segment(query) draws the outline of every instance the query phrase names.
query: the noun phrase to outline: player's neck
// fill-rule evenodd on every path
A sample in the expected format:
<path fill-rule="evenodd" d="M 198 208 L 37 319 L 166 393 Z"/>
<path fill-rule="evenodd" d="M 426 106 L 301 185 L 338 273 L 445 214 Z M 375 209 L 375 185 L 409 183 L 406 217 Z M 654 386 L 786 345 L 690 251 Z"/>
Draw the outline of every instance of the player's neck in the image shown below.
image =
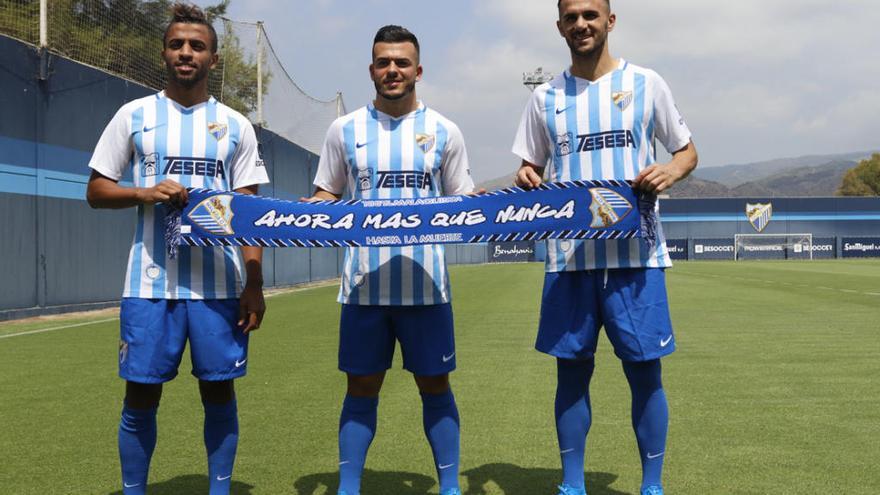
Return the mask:
<path fill-rule="evenodd" d="M 615 70 L 619 66 L 619 61 L 611 57 L 606 45 L 601 51 L 587 56 L 581 56 L 573 53 L 570 71 L 573 76 L 591 81 L 594 81 Z"/>
<path fill-rule="evenodd" d="M 393 100 L 385 98 L 378 94 L 373 102 L 374 107 L 381 112 L 392 117 L 397 118 L 413 112 L 417 110 L 419 106 L 419 102 L 416 95 L 415 90 L 407 95 L 399 99 Z"/>
<path fill-rule="evenodd" d="M 165 87 L 165 96 L 184 107 L 191 107 L 207 101 L 209 97 L 207 86 L 207 77 L 204 81 L 190 88 L 171 82 Z"/>

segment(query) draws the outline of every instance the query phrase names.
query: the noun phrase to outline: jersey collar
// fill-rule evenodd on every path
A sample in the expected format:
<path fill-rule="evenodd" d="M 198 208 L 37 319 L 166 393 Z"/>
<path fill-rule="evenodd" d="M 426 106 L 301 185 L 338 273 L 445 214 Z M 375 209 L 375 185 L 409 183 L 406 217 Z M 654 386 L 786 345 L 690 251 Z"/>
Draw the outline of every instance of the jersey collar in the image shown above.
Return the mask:
<path fill-rule="evenodd" d="M 612 71 L 607 73 L 599 78 L 593 81 L 575 76 L 572 75 L 570 67 L 564 71 L 564 75 L 566 79 L 572 78 L 581 81 L 591 84 L 601 81 L 609 77 L 616 72 L 625 70 L 629 64 L 625 59 L 621 58 L 618 61 L 618 65 L 616 69 Z"/>
<path fill-rule="evenodd" d="M 182 105 L 176 101 L 172 99 L 167 97 L 164 90 L 163 90 L 156 94 L 157 99 L 163 99 L 168 101 L 172 103 L 177 109 L 183 113 L 190 113 L 208 104 L 213 104 L 217 102 L 214 97 L 209 95 L 209 99 L 204 102 L 188 107 Z"/>
<path fill-rule="evenodd" d="M 369 112 L 376 120 L 383 120 L 402 121 L 411 118 L 424 111 L 426 107 L 423 102 L 419 99 L 417 109 L 411 112 L 398 117 L 393 117 L 375 108 L 374 103 L 370 103 L 366 106 Z"/>

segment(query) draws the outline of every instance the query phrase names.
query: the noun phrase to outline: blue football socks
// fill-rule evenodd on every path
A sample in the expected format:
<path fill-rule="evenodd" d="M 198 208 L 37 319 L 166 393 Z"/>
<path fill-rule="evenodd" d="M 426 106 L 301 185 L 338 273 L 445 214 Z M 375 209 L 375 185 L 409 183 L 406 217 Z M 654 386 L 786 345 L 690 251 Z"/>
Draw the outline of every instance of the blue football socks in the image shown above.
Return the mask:
<path fill-rule="evenodd" d="M 367 452 L 376 432 L 377 422 L 378 397 L 358 397 L 346 395 L 340 417 L 339 436 L 339 460 L 340 482 L 339 490 L 349 495 L 359 495 L 361 478 L 366 458 Z"/>
<path fill-rule="evenodd" d="M 591 423 L 591 412 L 589 392 L 589 385 L 594 369 L 594 359 L 580 361 L 557 359 L 557 387 L 555 405 L 556 427 L 563 469 L 563 485 L 580 490 L 584 487 L 584 463 L 586 439 Z"/>
<path fill-rule="evenodd" d="M 454 396 L 451 389 L 442 394 L 436 395 L 422 393 L 423 413 L 423 422 L 424 430 L 431 447 L 438 476 L 441 493 L 448 493 L 459 488 L 458 480 L 460 447 L 460 419 Z"/>
<path fill-rule="evenodd" d="M 134 409 L 124 405 L 122 411 L 118 434 L 118 446 L 122 470 L 123 490 L 123 495 L 145 495 L 151 457 L 156 446 L 157 432 L 156 416 L 158 408 L 144 409 Z"/>
<path fill-rule="evenodd" d="M 660 359 L 641 363 L 623 363 L 623 367 L 632 392 L 632 423 L 636 436 L 643 468 L 642 488 L 661 485 L 662 470 L 665 451 L 668 423 L 668 409 L 667 400 L 662 385 Z"/>
<path fill-rule="evenodd" d="M 234 399 L 226 404 L 216 404 L 203 401 L 205 414 L 204 421 L 204 441 L 208 455 L 209 495 L 227 495 L 230 490 L 232 473 L 236 454 L 239 434 L 239 427 L 237 411 L 237 403 Z"/>

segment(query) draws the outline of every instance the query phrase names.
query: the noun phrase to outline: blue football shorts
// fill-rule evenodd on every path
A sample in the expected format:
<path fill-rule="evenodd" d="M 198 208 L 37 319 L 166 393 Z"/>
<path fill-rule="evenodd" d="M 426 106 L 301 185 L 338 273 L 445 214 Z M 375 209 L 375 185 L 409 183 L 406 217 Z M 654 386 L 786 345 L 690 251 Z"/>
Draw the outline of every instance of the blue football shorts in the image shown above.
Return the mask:
<path fill-rule="evenodd" d="M 399 340 L 403 359 L 403 367 L 417 376 L 436 376 L 451 372 L 456 367 L 452 309 L 449 303 L 433 305 L 407 306 L 374 306 L 342 304 L 340 325 L 339 370 L 356 375 L 372 375 L 391 368 L 395 347 L 395 342 Z"/>
<path fill-rule="evenodd" d="M 599 329 L 603 326 L 617 356 L 623 361 L 632 362 L 650 361 L 672 353 L 675 348 L 666 290 L 664 270 L 659 268 L 635 268 L 545 273 L 542 303 L 536 349 L 559 358 L 581 360 L 593 357 L 597 347 Z"/>
<path fill-rule="evenodd" d="M 177 374 L 187 340 L 189 340 L 193 375 L 201 380 L 210 381 L 221 381 L 240 377 L 246 374 L 248 336 L 238 327 L 239 299 L 183 300 L 124 298 L 121 305 L 120 320 L 119 376 L 125 380 L 141 383 L 164 383 L 174 378 Z"/>

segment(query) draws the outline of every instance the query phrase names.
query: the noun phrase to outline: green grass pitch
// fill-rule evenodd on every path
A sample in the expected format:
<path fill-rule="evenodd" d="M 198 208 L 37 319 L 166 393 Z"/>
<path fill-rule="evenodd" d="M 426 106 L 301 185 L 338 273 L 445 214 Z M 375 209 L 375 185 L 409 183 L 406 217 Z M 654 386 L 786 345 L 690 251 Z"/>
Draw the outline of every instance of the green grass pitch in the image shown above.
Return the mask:
<path fill-rule="evenodd" d="M 668 494 L 874 494 L 880 485 L 880 260 L 799 262 L 681 263 L 667 273 L 678 351 L 664 361 L 665 384 L 670 403 L 671 421 L 664 479 Z M 462 486 L 466 495 L 552 495 L 561 475 L 553 425 L 554 361 L 533 350 L 543 267 L 533 264 L 452 267 L 459 369 L 451 376 L 462 418 Z M 0 340 L 0 494 L 117 494 L 119 487 L 116 433 L 124 383 L 116 377 L 118 322 L 108 321 Z M 338 414 L 344 392 L 344 376 L 336 370 L 338 310 L 335 285 L 272 297 L 263 327 L 252 337 L 248 376 L 237 384 L 242 431 L 232 493 L 240 494 L 335 494 Z M 400 369 L 399 354 L 381 392 L 378 432 L 369 455 L 363 490 L 366 495 L 437 493 L 430 451 L 422 431 L 420 402 L 411 376 Z M 639 489 L 640 469 L 629 417 L 629 394 L 620 365 L 603 336 L 591 391 L 594 420 L 588 443 L 586 475 L 590 495 L 633 494 Z M 196 385 L 185 357 L 180 376 L 166 387 L 159 415 L 159 442 L 152 462 L 150 494 L 173 495 L 207 492 L 206 463 L 201 436 L 202 413 Z M 55 320 L 48 324 L 3 324 L 0 336 L 64 324 Z"/>

